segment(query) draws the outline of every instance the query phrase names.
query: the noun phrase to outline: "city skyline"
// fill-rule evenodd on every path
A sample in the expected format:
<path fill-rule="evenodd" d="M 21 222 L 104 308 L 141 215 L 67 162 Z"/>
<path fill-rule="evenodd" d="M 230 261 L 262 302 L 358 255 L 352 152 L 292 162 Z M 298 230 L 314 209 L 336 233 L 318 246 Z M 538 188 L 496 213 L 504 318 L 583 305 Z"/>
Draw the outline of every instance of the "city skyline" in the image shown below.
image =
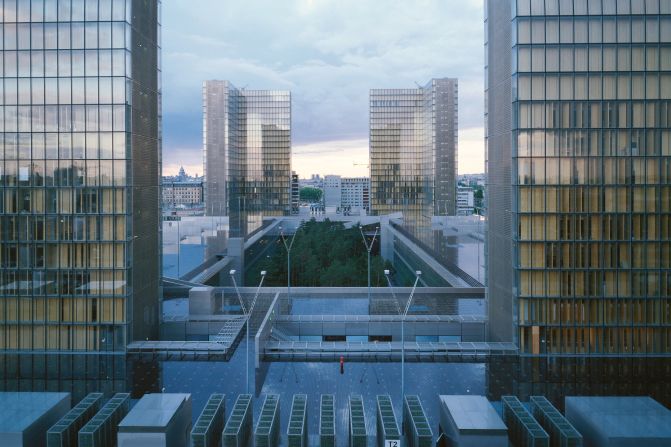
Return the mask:
<path fill-rule="evenodd" d="M 459 174 L 484 172 L 484 133 L 482 118 L 484 112 L 482 40 L 482 4 L 481 0 L 449 3 L 426 0 L 420 9 L 410 4 L 398 3 L 381 8 L 374 2 L 311 2 L 300 0 L 278 4 L 257 0 L 250 5 L 207 1 L 198 9 L 191 8 L 187 2 L 176 1 L 164 6 L 163 49 L 164 122 L 164 175 L 176 174 L 181 164 L 190 172 L 201 172 L 201 85 L 205 79 L 227 79 L 241 87 L 291 90 L 293 103 L 292 167 L 303 179 L 329 165 L 331 172 L 320 173 L 348 176 L 368 175 L 368 89 L 422 84 L 428 79 L 448 76 L 460 78 L 460 97 Z M 237 19 L 227 28 L 208 17 L 233 17 Z M 264 31 L 251 37 L 242 31 L 263 23 Z M 372 16 L 376 17 L 376 28 L 365 29 L 365 22 Z M 449 57 L 430 57 L 449 48 Z M 202 10 L 212 11 L 206 17 Z M 190 66 L 188 73 L 181 69 Z"/>
<path fill-rule="evenodd" d="M 0 447 L 87 445 L 255 446 L 334 445 L 439 446 L 454 445 L 523 446 L 671 445 L 671 0 L 253 0 L 241 1 L 131 0 L 1 0 L 0 17 Z"/>

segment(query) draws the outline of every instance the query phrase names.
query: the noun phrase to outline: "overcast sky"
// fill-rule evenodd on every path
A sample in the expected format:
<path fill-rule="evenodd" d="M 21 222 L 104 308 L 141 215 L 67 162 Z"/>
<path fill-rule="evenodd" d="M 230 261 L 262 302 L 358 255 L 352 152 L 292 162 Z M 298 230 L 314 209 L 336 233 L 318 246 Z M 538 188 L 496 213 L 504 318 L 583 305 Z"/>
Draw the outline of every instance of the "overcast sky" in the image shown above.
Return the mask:
<path fill-rule="evenodd" d="M 163 2 L 162 42 L 163 64 L 163 168 L 165 174 L 175 174 L 182 164 L 190 174 L 202 173 L 202 81 L 208 79 L 227 79 L 237 86 L 253 89 L 286 89 L 292 92 L 292 118 L 293 168 L 302 178 L 313 174 L 368 175 L 368 93 L 370 88 L 412 88 L 435 77 L 457 77 L 459 81 L 459 173 L 484 172 L 483 112 L 484 102 L 483 68 L 484 64 L 482 0 L 169 0 Z"/>

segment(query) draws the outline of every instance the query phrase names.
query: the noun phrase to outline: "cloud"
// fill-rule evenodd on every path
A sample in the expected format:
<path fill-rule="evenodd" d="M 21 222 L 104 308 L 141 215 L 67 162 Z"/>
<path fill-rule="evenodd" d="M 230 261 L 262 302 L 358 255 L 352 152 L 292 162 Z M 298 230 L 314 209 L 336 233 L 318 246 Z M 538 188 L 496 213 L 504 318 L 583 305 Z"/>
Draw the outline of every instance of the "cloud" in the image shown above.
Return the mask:
<path fill-rule="evenodd" d="M 339 139 L 347 142 L 368 139 L 368 93 L 371 88 L 412 88 L 416 82 L 423 84 L 433 77 L 459 77 L 459 122 L 462 129 L 482 128 L 483 122 L 483 71 L 484 62 L 482 8 L 481 0 L 456 1 L 434 0 L 251 0 L 243 1 L 199 0 L 197 9 L 189 0 L 172 0 L 163 4 L 163 28 L 164 158 L 170 158 L 170 151 L 179 150 L 195 164 L 200 163 L 202 116 L 202 81 L 206 79 L 228 79 L 238 86 L 259 89 L 288 89 L 292 91 L 293 141 L 296 146 L 320 143 L 331 144 Z M 460 163 L 471 159 L 470 150 L 460 156 Z M 483 156 L 474 154 L 472 162 L 481 163 Z M 474 146 L 476 142 L 468 140 L 460 145 Z"/>
<path fill-rule="evenodd" d="M 368 162 L 368 139 L 353 139 L 351 140 L 338 140 L 294 145 L 292 156 L 292 169 L 298 173 L 300 178 L 306 178 L 317 173 L 324 175 L 331 174 L 352 177 L 361 177 L 369 175 Z"/>
<path fill-rule="evenodd" d="M 163 175 L 176 175 L 179 171 L 180 167 L 184 167 L 187 174 L 192 175 L 203 175 L 203 169 L 202 152 L 200 148 L 186 148 L 173 148 L 168 151 L 164 150 L 163 153 L 162 167 Z"/>
<path fill-rule="evenodd" d="M 463 174 L 484 173 L 485 154 L 484 145 L 484 127 L 476 127 L 467 129 L 460 129 L 459 134 L 458 163 L 458 170 L 459 174 Z"/>

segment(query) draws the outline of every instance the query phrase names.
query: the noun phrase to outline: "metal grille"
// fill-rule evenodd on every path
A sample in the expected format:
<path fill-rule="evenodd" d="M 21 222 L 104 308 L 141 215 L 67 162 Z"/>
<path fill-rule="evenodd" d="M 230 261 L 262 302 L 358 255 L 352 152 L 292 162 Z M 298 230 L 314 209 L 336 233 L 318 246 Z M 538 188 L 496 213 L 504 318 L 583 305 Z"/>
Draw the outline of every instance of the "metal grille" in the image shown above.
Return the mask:
<path fill-rule="evenodd" d="M 568 447 L 575 447 L 582 446 L 583 442 L 582 436 L 564 416 L 543 396 L 530 396 L 530 402 L 533 416 L 546 431 L 550 438 L 550 443 L 553 446 Z"/>
<path fill-rule="evenodd" d="M 78 437 L 80 447 L 112 447 L 116 444 L 118 425 L 121 421 L 128 413 L 130 409 L 130 394 L 126 393 L 116 393 L 103 407 L 79 432 Z"/>
<path fill-rule="evenodd" d="M 427 418 L 422 405 L 417 395 L 407 395 L 405 398 L 403 423 L 407 441 L 409 447 L 431 447 L 433 443 L 433 434 L 428 422 Z"/>
<path fill-rule="evenodd" d="M 349 401 L 350 425 L 350 430 L 349 434 L 350 440 L 350 447 L 366 447 L 367 443 L 367 434 L 365 420 L 365 413 L 362 395 L 355 394 L 350 396 Z"/>
<path fill-rule="evenodd" d="M 223 431 L 223 447 L 246 447 L 251 440 L 253 416 L 252 411 L 252 395 L 248 394 L 240 394 L 237 399 L 236 402 Z"/>
<path fill-rule="evenodd" d="M 225 412 L 225 394 L 212 394 L 196 422 L 191 432 L 191 441 L 193 447 L 203 447 L 218 446 L 220 443 L 224 420 Z"/>
<path fill-rule="evenodd" d="M 289 447 L 307 447 L 307 395 L 303 394 L 297 394 L 299 395 L 294 395 L 292 405 L 288 428 L 287 431 Z"/>
<path fill-rule="evenodd" d="M 393 407 L 391 397 L 388 395 L 379 395 L 377 398 L 377 443 L 378 447 L 385 447 L 388 440 L 391 441 L 395 440 L 400 442 L 400 434 L 395 413 Z"/>
<path fill-rule="evenodd" d="M 509 429 L 509 437 L 512 444 L 519 447 L 549 447 L 550 441 L 548 434 L 534 418 L 526 407 L 525 408 L 516 396 L 502 396 L 503 412 L 503 418 L 505 423 Z"/>
<path fill-rule="evenodd" d="M 280 431 L 280 422 L 279 395 L 267 395 L 264 401 L 259 419 L 255 432 L 255 443 L 256 447 L 275 447 L 280 445 L 280 441 L 279 437 Z"/>
<path fill-rule="evenodd" d="M 320 421 L 319 426 L 320 446 L 323 447 L 335 447 L 335 396 L 332 394 L 321 396 L 320 411 Z"/>
<path fill-rule="evenodd" d="M 47 447 L 77 447 L 77 438 L 79 430 L 99 411 L 103 396 L 103 393 L 90 393 L 73 408 L 67 414 L 48 430 L 47 435 Z"/>

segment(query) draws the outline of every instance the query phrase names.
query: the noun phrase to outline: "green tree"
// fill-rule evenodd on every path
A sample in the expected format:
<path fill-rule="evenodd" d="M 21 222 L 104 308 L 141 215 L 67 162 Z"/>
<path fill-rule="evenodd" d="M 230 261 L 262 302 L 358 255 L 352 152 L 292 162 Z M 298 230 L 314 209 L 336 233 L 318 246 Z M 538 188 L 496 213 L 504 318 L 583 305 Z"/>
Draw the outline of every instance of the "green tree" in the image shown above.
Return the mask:
<path fill-rule="evenodd" d="M 291 253 L 291 286 L 339 286 L 346 287 L 367 285 L 367 252 L 358 227 L 346 228 L 342 222 L 332 222 L 328 219 L 319 223 L 313 219 L 302 225 L 298 231 Z M 286 251 L 282 242 L 279 238 L 275 243 L 272 253 L 260 261 L 257 265 L 249 268 L 255 271 L 267 269 L 266 286 L 285 286 L 287 281 L 287 264 Z M 385 261 L 377 254 L 379 250 L 379 239 L 376 239 L 371 256 L 371 286 L 387 286 L 383 272 L 385 268 L 391 270 L 391 264 Z"/>
<path fill-rule="evenodd" d="M 302 187 L 299 192 L 301 201 L 310 202 L 320 202 L 322 195 L 322 190 L 317 188 L 311 187 Z"/>

